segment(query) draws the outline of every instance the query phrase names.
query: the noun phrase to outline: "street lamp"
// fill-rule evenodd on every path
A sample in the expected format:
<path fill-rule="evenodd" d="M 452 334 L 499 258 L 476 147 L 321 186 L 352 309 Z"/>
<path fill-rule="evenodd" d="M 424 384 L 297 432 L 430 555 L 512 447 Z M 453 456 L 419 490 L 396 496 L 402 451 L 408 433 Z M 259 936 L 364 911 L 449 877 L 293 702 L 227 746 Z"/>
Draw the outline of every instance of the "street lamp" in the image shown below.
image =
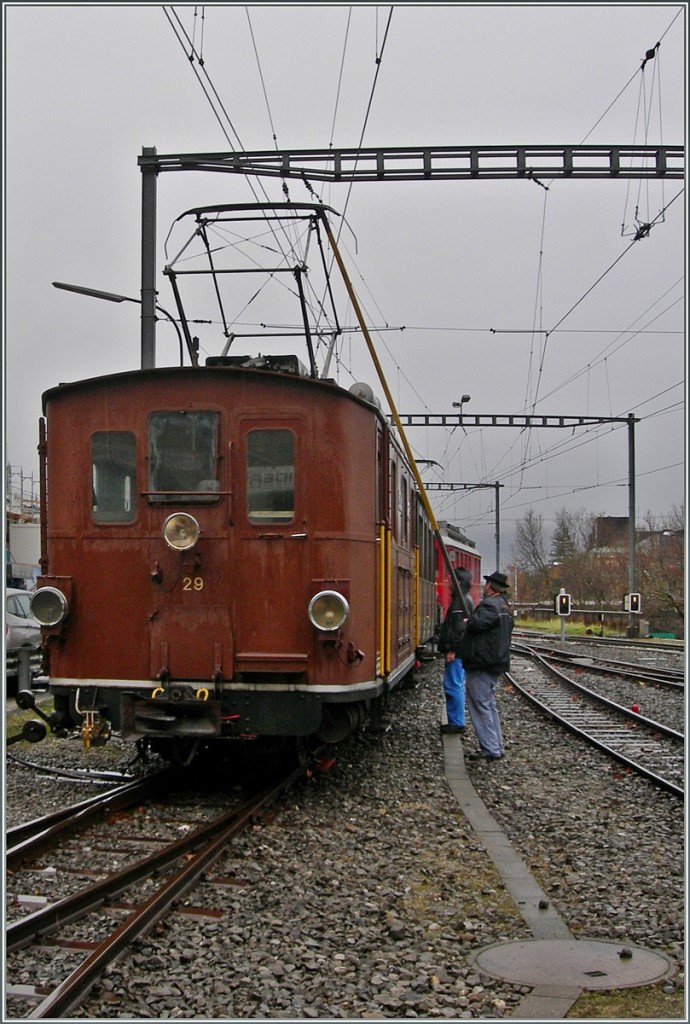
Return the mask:
<path fill-rule="evenodd" d="M 455 408 L 460 408 L 460 415 L 462 415 L 462 409 L 464 404 L 470 401 L 471 397 L 469 394 L 463 394 L 461 398 L 460 402 L 453 402 L 452 405 Z"/>
<path fill-rule="evenodd" d="M 53 286 L 59 289 L 69 291 L 104 300 L 118 303 L 125 302 L 132 302 L 141 305 L 141 300 L 131 297 L 105 291 L 59 282 L 53 282 Z M 156 302 L 155 307 L 168 318 L 175 328 L 178 337 L 180 356 L 180 365 L 183 365 L 183 339 L 178 324 L 172 315 Z M 197 365 L 197 354 L 190 350 L 192 365 Z"/>

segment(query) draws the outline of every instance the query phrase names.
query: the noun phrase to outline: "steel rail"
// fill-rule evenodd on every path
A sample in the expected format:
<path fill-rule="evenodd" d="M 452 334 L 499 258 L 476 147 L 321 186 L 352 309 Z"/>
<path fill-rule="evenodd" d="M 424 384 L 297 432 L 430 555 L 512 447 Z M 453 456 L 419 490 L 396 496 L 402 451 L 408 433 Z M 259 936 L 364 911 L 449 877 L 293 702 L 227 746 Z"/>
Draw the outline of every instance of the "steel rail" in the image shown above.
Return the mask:
<path fill-rule="evenodd" d="M 27 944 L 35 935 L 72 921 L 101 906 L 107 896 L 114 896 L 134 882 L 171 863 L 202 843 L 201 848 L 148 899 L 132 912 L 122 924 L 84 959 L 80 965 L 32 1012 L 31 1019 L 62 1019 L 83 1000 L 108 965 L 134 940 L 147 933 L 198 880 L 223 852 L 228 842 L 305 773 L 305 766 L 300 766 L 268 791 L 239 809 L 228 812 L 192 834 L 112 877 L 90 887 L 85 894 L 77 894 L 8 927 L 7 949 L 15 949 Z"/>
<path fill-rule="evenodd" d="M 137 780 L 50 814 L 13 827 L 6 833 L 6 870 L 15 870 L 21 863 L 34 857 L 55 845 L 56 840 L 89 825 L 97 818 L 132 805 L 147 797 L 159 794 L 161 789 L 171 786 L 178 777 L 180 773 L 166 768 L 162 772 Z"/>
<path fill-rule="evenodd" d="M 560 687 L 557 693 L 547 693 L 547 683 L 540 684 L 535 678 L 523 686 L 512 673 L 506 675 L 514 689 L 564 727 L 660 787 L 679 797 L 684 797 L 684 788 L 635 759 L 643 747 L 653 744 L 657 754 L 660 735 L 664 736 L 675 746 L 679 745 L 684 753 L 684 736 L 671 728 L 632 712 L 573 681 L 549 664 L 539 654 L 522 654 L 541 664 L 547 674 L 555 678 Z M 587 699 L 587 708 L 575 707 L 572 701 L 572 691 Z M 566 690 L 571 694 L 566 707 Z M 518 655 L 522 653 L 514 647 L 513 652 Z M 646 730 L 646 737 L 640 730 Z"/>
<path fill-rule="evenodd" d="M 546 647 L 534 647 L 522 644 L 512 644 L 516 652 L 535 653 L 555 663 L 570 665 L 600 674 L 617 676 L 650 682 L 671 689 L 685 689 L 684 671 L 672 669 L 654 670 L 638 666 L 629 662 L 619 662 L 609 659 L 591 657 L 577 652 L 569 652 Z"/>
<path fill-rule="evenodd" d="M 569 637 L 574 642 L 580 640 L 588 645 L 607 647 L 614 647 L 618 646 L 629 649 L 672 652 L 683 654 L 685 648 L 684 641 L 680 640 L 659 641 L 621 636 L 615 637 L 603 637 L 594 635 L 574 639 Z M 537 630 L 521 630 L 517 624 L 514 631 L 515 638 L 519 635 L 531 639 L 555 639 L 554 632 L 541 632 Z M 621 609 L 618 614 L 627 614 Z M 547 610 L 542 606 L 541 611 Z M 595 611 L 593 608 L 586 611 Z"/>
<path fill-rule="evenodd" d="M 80 769 L 58 768 L 23 759 L 14 754 L 7 753 L 7 758 L 22 766 L 38 773 L 82 783 L 94 783 L 114 785 L 118 783 L 122 784 L 136 780 L 136 777 L 121 771 L 93 771 L 86 769 Z"/>
<path fill-rule="evenodd" d="M 647 727 L 677 740 L 684 740 L 684 736 L 675 729 L 633 712 L 565 675 L 549 663 L 549 659 L 536 652 L 522 649 L 518 646 L 512 645 L 514 653 L 529 657 L 543 664 L 544 668 L 559 681 L 583 694 L 595 704 L 600 705 L 624 718 L 629 722 L 646 725 Z"/>

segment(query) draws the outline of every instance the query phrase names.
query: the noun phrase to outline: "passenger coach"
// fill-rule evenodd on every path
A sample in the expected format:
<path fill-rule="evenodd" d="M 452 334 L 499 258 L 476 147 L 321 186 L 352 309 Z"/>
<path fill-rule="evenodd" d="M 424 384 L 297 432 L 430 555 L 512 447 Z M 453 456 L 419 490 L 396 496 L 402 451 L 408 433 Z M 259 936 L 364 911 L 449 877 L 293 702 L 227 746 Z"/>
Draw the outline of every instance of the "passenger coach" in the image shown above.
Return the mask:
<path fill-rule="evenodd" d="M 449 522 L 438 522 L 440 538 L 443 542 L 450 564 L 455 572 L 463 568 L 471 574 L 472 582 L 470 590 L 470 597 L 475 607 L 482 598 L 481 566 L 481 556 L 477 551 L 473 541 L 467 538 L 463 532 Z M 448 568 L 442 552 L 439 541 L 435 539 L 435 567 L 437 602 L 437 614 L 439 626 L 445 617 L 451 602 L 453 589 Z"/>

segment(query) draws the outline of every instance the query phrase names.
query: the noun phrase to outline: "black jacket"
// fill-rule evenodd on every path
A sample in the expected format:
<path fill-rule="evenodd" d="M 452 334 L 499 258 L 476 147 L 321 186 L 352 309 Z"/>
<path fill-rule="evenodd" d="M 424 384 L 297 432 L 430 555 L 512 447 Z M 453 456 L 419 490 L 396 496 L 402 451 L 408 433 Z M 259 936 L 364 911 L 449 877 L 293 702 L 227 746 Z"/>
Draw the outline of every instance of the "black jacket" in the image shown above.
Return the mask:
<path fill-rule="evenodd" d="M 466 622 L 460 652 L 464 668 L 486 671 L 493 675 L 498 675 L 510 669 L 510 645 L 514 621 L 508 601 L 504 595 L 490 595 L 481 601 Z"/>
<path fill-rule="evenodd" d="M 453 652 L 459 656 L 461 651 L 461 646 L 467 619 L 458 595 L 455 591 L 439 634 L 438 651 L 442 653 Z M 467 570 L 461 569 L 457 574 L 460 585 L 463 591 L 465 604 L 470 612 L 475 608 L 469 594 L 471 583 L 471 576 Z"/>

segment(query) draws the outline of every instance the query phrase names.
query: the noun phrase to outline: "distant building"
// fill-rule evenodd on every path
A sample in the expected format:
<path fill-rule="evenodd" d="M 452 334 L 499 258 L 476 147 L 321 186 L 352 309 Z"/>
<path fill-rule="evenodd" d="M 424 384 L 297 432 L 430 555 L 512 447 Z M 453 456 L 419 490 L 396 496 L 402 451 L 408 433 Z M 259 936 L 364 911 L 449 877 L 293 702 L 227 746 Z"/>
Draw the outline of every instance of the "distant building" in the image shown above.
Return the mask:
<path fill-rule="evenodd" d="M 29 589 L 34 583 L 39 573 L 40 545 L 40 525 L 37 523 L 21 521 L 19 517 L 9 513 L 6 520 L 6 586 Z"/>
<path fill-rule="evenodd" d="M 450 539 L 466 545 L 472 548 L 476 548 L 476 543 L 465 535 L 462 530 L 446 521 L 439 521 L 437 525 L 441 533 L 445 533 L 448 537 Z"/>
<path fill-rule="evenodd" d="M 595 526 L 595 549 L 601 552 L 627 551 L 629 544 L 629 517 L 596 517 Z M 658 541 L 663 548 L 671 544 L 673 538 L 683 537 L 683 531 L 664 530 L 651 530 L 647 528 L 640 528 L 636 526 L 635 535 L 636 545 L 642 548 L 649 545 L 652 540 Z"/>
<path fill-rule="evenodd" d="M 620 517 L 602 516 L 596 518 L 595 524 L 596 534 L 595 548 L 600 549 L 609 549 L 624 548 L 628 543 L 628 527 L 629 521 L 628 517 Z"/>

